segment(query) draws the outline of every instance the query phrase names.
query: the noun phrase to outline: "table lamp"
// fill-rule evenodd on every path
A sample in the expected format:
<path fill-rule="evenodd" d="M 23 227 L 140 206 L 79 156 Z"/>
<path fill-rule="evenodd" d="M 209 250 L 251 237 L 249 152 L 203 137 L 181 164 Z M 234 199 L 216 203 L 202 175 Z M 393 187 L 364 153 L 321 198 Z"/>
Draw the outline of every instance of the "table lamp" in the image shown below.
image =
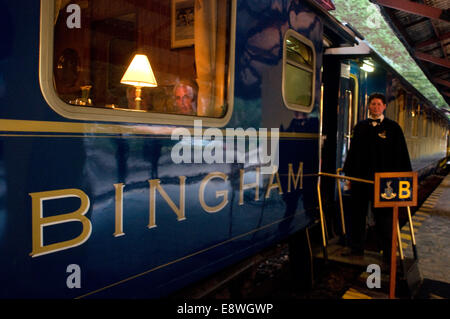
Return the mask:
<path fill-rule="evenodd" d="M 146 55 L 140 54 L 136 54 L 122 78 L 120 83 L 135 86 L 136 90 L 135 93 L 135 97 L 136 109 L 140 110 L 141 104 L 141 91 L 142 87 L 157 87 L 157 83 L 149 61 Z"/>

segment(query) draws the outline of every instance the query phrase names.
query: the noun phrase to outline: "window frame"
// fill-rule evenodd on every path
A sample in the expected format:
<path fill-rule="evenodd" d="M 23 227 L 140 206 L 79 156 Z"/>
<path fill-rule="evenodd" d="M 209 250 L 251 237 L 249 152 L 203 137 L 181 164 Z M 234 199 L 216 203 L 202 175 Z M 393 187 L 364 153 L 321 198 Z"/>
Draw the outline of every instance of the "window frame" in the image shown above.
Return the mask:
<path fill-rule="evenodd" d="M 411 136 L 415 138 L 418 138 L 420 133 L 419 130 L 419 119 L 420 107 L 419 100 L 415 97 L 412 98 L 411 113 L 412 120 L 411 123 Z"/>
<path fill-rule="evenodd" d="M 283 102 L 286 107 L 291 110 L 303 112 L 307 113 L 311 113 L 313 109 L 315 104 L 316 78 L 316 66 L 317 60 L 315 47 L 313 42 L 304 36 L 292 29 L 288 29 L 285 33 L 283 37 L 283 47 L 282 68 L 283 66 L 282 75 L 282 92 Z M 295 38 L 304 44 L 312 50 L 313 57 L 312 80 L 312 87 L 311 102 L 308 106 L 297 104 L 289 103 L 286 99 L 285 88 L 286 76 L 287 54 L 287 50 L 286 39 L 291 36 Z M 306 67 L 294 65 L 305 71 L 309 71 Z M 292 63 L 289 64 L 293 65 Z"/>
<path fill-rule="evenodd" d="M 223 117 L 219 118 L 190 115 L 183 115 L 132 110 L 113 109 L 94 107 L 90 107 L 74 106 L 63 101 L 59 96 L 54 85 L 53 64 L 54 66 L 54 26 L 53 22 L 54 8 L 54 1 L 45 0 L 41 0 L 40 24 L 39 81 L 40 86 L 43 96 L 50 108 L 63 117 L 68 119 L 101 122 L 135 123 L 142 124 L 162 124 L 192 126 L 194 120 L 202 120 L 204 126 L 219 127 L 225 127 L 231 118 L 233 113 L 234 99 L 235 53 L 236 33 L 236 0 L 230 0 L 230 30 L 228 38 L 228 68 L 225 81 L 227 93 L 224 101 L 227 105 L 227 111 Z"/>

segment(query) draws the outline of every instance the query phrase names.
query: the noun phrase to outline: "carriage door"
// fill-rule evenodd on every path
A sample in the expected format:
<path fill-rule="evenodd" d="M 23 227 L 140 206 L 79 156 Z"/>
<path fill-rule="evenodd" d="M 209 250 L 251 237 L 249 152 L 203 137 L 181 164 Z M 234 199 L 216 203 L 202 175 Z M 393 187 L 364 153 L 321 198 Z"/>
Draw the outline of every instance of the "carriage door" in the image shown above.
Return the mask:
<path fill-rule="evenodd" d="M 350 147 L 351 136 L 353 127 L 355 126 L 358 120 L 358 80 L 356 76 L 350 73 L 350 64 L 342 63 L 341 66 L 341 72 L 339 93 L 338 114 L 337 141 L 336 167 L 339 168 L 343 167 L 347 153 Z"/>

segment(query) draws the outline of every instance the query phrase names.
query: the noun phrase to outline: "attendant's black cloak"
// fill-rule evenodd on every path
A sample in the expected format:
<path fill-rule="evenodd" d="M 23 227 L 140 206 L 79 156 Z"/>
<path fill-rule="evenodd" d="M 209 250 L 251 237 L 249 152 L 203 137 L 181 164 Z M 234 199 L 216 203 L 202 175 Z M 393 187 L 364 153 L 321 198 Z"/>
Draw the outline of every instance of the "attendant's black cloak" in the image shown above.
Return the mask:
<path fill-rule="evenodd" d="M 354 128 L 349 151 L 343 169 L 346 176 L 374 180 L 374 172 L 393 172 L 412 171 L 411 164 L 406 142 L 401 127 L 395 122 L 385 117 L 381 123 L 374 127 L 368 119 L 359 122 Z"/>

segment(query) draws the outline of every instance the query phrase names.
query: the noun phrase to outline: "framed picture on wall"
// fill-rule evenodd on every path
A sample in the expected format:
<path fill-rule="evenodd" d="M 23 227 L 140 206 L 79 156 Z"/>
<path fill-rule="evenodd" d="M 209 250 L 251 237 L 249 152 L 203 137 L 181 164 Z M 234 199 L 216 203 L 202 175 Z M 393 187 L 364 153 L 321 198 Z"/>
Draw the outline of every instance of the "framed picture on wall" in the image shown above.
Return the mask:
<path fill-rule="evenodd" d="M 186 47 L 194 45 L 194 0 L 171 0 L 171 47 L 174 48 Z"/>

